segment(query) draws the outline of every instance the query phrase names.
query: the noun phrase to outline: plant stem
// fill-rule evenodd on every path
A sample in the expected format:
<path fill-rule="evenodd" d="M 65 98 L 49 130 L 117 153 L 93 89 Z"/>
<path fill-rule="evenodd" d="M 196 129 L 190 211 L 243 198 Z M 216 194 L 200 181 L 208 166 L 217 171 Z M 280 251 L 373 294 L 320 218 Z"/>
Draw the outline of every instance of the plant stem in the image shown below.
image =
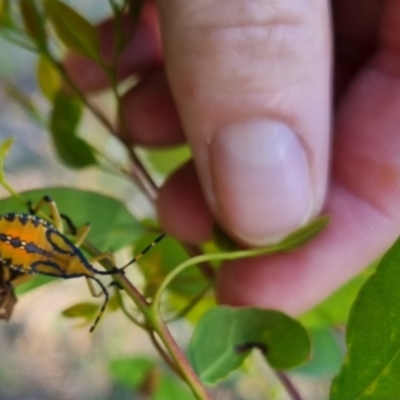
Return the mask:
<path fill-rule="evenodd" d="M 162 341 L 181 373 L 182 377 L 187 383 L 198 400 L 212 400 L 210 395 L 200 381 L 187 360 L 182 351 L 176 343 L 167 327 L 158 314 L 155 314 L 152 319 L 152 325 Z"/>
<path fill-rule="evenodd" d="M 283 385 L 290 396 L 292 400 L 302 400 L 302 397 L 294 386 L 291 381 L 285 373 L 280 371 L 275 371 L 276 375 Z"/>
<path fill-rule="evenodd" d="M 156 348 L 160 355 L 166 363 L 171 369 L 173 371 L 180 377 L 184 379 L 181 372 L 173 361 L 165 351 L 158 341 L 154 331 L 150 328 L 147 328 L 148 331 L 150 339 L 154 346 Z"/>

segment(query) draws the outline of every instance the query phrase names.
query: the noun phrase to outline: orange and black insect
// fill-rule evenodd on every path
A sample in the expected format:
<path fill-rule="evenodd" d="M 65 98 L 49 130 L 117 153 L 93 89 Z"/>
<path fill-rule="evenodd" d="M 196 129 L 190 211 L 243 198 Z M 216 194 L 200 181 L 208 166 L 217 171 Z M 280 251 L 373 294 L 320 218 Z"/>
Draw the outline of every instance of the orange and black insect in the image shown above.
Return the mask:
<path fill-rule="evenodd" d="M 87 224 L 77 231 L 73 226 L 70 219 L 60 214 L 55 203 L 49 196 L 45 196 L 34 208 L 30 207 L 30 214 L 11 213 L 0 216 L 0 267 L 9 269 L 19 274 L 42 274 L 67 279 L 81 277 L 86 277 L 92 295 L 98 297 L 101 293 L 97 294 L 93 286 L 92 281 L 97 283 L 105 297 L 102 307 L 90 331 L 93 331 L 105 310 L 110 296 L 106 288 L 96 275 L 110 275 L 120 273 L 129 265 L 136 261 L 152 247 L 161 240 L 164 235 L 160 236 L 137 256 L 122 268 L 116 268 L 113 254 L 107 253 L 101 254 L 88 261 L 78 247 L 83 243 L 91 227 Z M 64 235 L 62 220 L 63 216 L 69 226 L 76 230 L 76 238 L 74 243 Z M 52 220 L 52 224 L 34 214 L 45 205 L 49 206 Z M 91 264 L 107 259 L 113 267 L 110 271 L 98 270 Z"/>

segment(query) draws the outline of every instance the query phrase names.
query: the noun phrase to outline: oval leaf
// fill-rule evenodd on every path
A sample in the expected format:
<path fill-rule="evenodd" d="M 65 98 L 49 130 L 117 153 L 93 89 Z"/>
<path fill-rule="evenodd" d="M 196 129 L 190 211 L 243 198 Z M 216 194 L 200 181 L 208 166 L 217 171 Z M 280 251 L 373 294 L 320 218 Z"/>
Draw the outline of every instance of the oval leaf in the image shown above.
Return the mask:
<path fill-rule="evenodd" d="M 37 69 L 37 78 L 38 84 L 43 94 L 48 100 L 52 101 L 57 93 L 60 89 L 62 84 L 62 80 L 58 72 L 50 62 L 44 57 L 40 57 L 38 62 Z"/>
<path fill-rule="evenodd" d="M 351 310 L 347 330 L 346 339 L 348 350 L 344 364 L 339 374 L 335 379 L 331 388 L 331 400 L 342 400 L 347 399 L 356 400 L 367 399 L 372 400 L 395 399 L 399 397 L 400 384 L 399 380 L 400 372 L 400 279 L 399 271 L 400 259 L 400 238 L 385 255 L 379 264 L 376 271 L 367 281 L 361 289 L 357 298 Z"/>
<path fill-rule="evenodd" d="M 98 313 L 99 307 L 99 305 L 94 303 L 87 302 L 83 302 L 74 305 L 62 311 L 62 315 L 65 317 L 70 318 L 84 318 L 85 320 L 89 320 L 93 319 L 93 316 Z"/>
<path fill-rule="evenodd" d="M 60 157 L 68 166 L 76 168 L 81 168 L 97 163 L 92 150 L 86 142 L 76 136 L 76 130 L 82 115 L 82 106 L 80 101 L 60 91 L 56 94 L 53 108 L 50 119 L 50 129 L 56 149 Z"/>
<path fill-rule="evenodd" d="M 26 32 L 35 40 L 40 44 L 45 44 L 46 40 L 45 22 L 43 18 L 38 9 L 34 0 L 19 0 L 20 9 Z"/>
<path fill-rule="evenodd" d="M 256 348 L 262 351 L 271 367 L 281 370 L 291 368 L 303 362 L 308 358 L 310 351 L 310 340 L 304 328 L 295 320 L 277 311 L 252 308 L 235 309 L 226 307 L 218 307 L 211 310 L 202 317 L 197 326 L 189 345 L 189 357 L 193 367 L 203 382 L 207 384 L 213 384 L 226 376 L 240 366 L 249 353 L 251 349 Z"/>
<path fill-rule="evenodd" d="M 98 62 L 100 61 L 100 49 L 98 33 L 96 29 L 92 24 L 70 7 L 58 0 L 47 0 L 45 3 L 45 8 L 47 15 L 51 22 L 59 38 L 69 50 L 83 56 Z"/>

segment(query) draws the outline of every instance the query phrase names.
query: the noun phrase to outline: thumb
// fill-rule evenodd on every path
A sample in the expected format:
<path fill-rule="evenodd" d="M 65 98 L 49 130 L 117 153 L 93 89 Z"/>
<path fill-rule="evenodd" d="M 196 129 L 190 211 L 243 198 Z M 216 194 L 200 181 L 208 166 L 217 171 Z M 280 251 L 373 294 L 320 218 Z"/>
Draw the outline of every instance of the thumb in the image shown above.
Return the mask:
<path fill-rule="evenodd" d="M 253 245 L 262 245 L 278 240 L 320 211 L 326 193 L 329 148 L 330 108 L 330 30 L 328 5 L 326 1 L 276 0 L 243 0 L 190 2 L 186 0 L 159 0 L 159 8 L 167 76 L 183 127 L 190 145 L 205 198 L 218 221 L 232 235 L 243 242 Z"/>

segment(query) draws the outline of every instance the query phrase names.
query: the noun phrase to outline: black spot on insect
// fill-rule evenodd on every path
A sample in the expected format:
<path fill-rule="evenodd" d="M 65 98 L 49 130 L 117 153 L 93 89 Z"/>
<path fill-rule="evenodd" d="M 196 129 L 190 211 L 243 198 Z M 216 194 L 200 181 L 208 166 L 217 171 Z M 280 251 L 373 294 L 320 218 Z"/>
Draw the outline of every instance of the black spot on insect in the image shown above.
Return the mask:
<path fill-rule="evenodd" d="M 30 219 L 28 214 L 20 214 L 18 217 L 19 222 L 23 225 L 26 225 L 29 220 Z"/>
<path fill-rule="evenodd" d="M 15 214 L 13 213 L 9 213 L 11 214 L 6 214 L 4 215 L 4 219 L 5 219 L 10 222 L 14 221 L 15 219 Z"/>
<path fill-rule="evenodd" d="M 0 233 L 0 241 L 3 241 L 4 242 L 8 240 L 7 237 L 8 236 L 2 233 Z"/>
<path fill-rule="evenodd" d="M 12 247 L 17 248 L 21 247 L 21 243 L 22 244 L 20 239 L 18 238 L 12 238 L 9 242 Z"/>
<path fill-rule="evenodd" d="M 53 254 L 39 247 L 32 242 L 25 244 L 24 248 L 27 253 L 44 255 L 48 257 L 53 257 Z"/>

